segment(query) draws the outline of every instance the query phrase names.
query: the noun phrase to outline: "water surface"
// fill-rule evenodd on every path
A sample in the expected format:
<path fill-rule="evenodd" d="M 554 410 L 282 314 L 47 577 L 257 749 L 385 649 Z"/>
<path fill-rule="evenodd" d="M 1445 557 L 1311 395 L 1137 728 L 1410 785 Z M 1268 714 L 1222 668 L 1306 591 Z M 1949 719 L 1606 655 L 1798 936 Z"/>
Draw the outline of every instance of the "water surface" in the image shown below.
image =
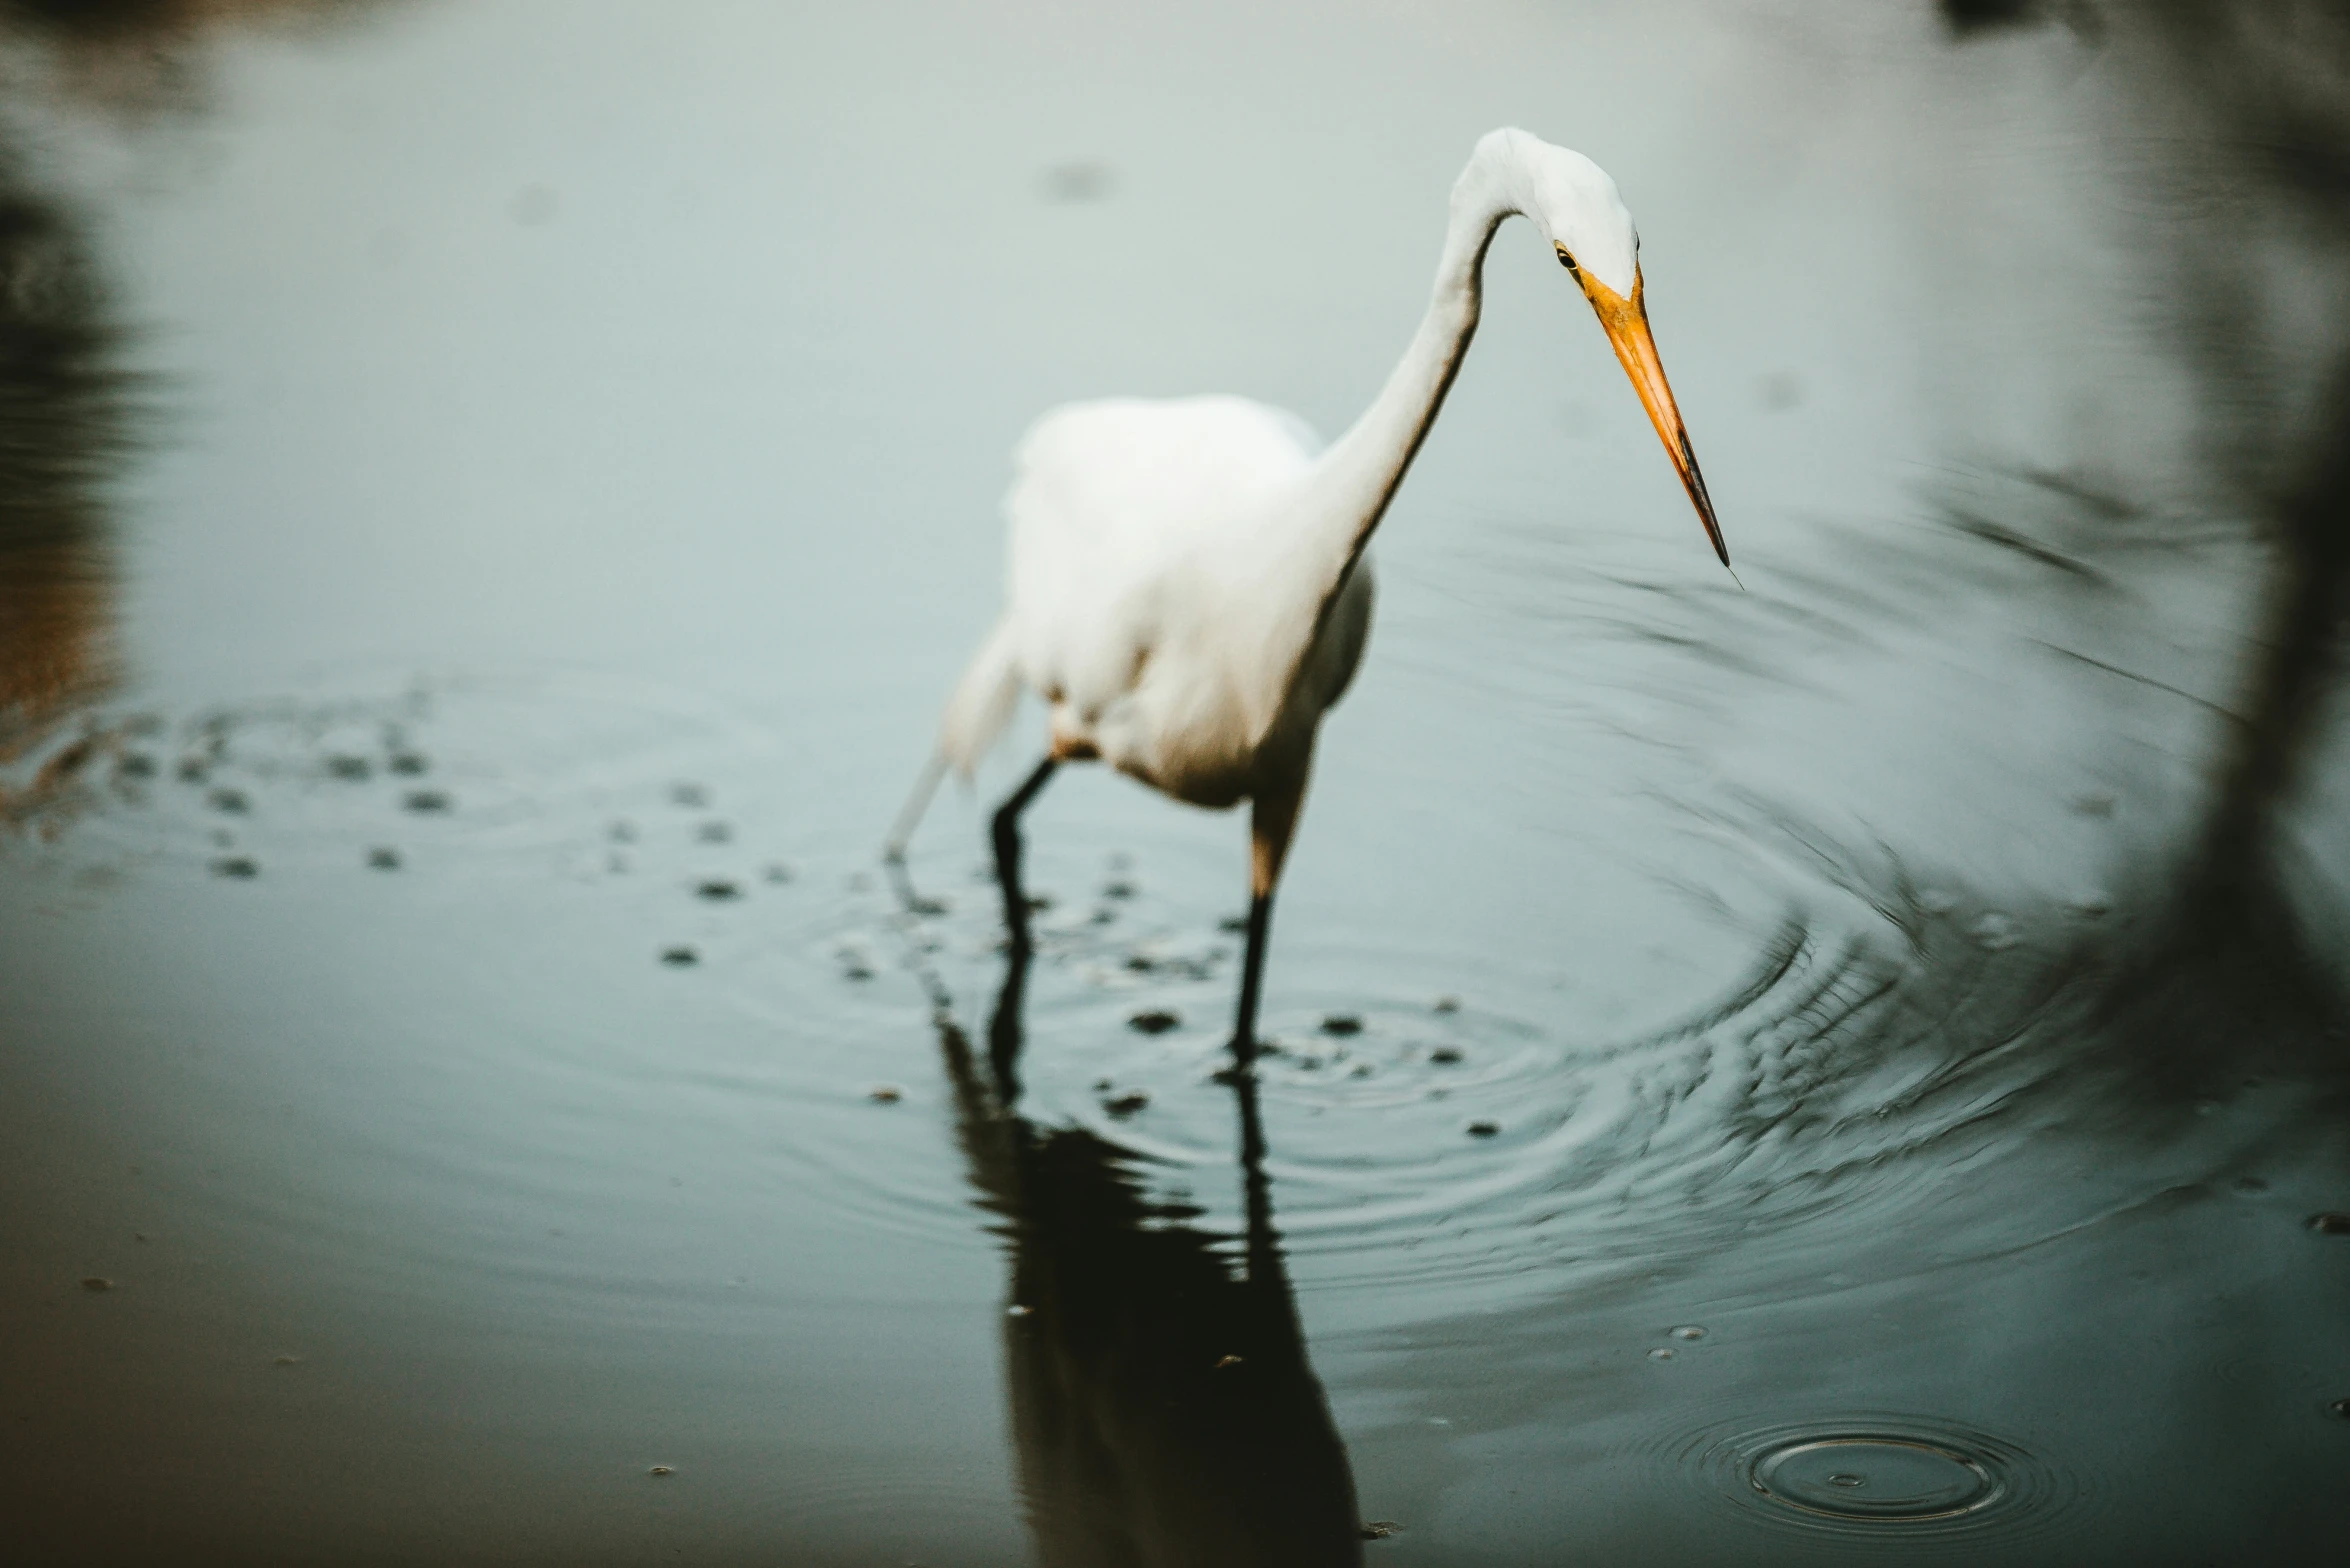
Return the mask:
<path fill-rule="evenodd" d="M 2324 7 L 1874 5 L 873 7 L 827 17 L 750 5 L 282 4 L 0 9 L 0 1476 L 31 1562 L 1642 1563 L 2321 1561 L 2350 1462 L 2350 1170 L 2343 1124 L 2343 732 L 2350 38 Z M 1468 367 L 1379 540 L 1382 607 L 1363 678 L 1331 722 L 1278 921 L 1259 1074 L 1226 1081 L 1243 828 L 1079 769 L 1028 816 L 1034 951 L 1008 951 L 980 823 L 1037 751 L 1032 715 L 966 800 L 941 801 L 898 889 L 875 850 L 993 598 L 1006 451 L 1037 410 L 1073 395 L 1242 390 L 1343 429 L 1409 335 L 1466 148 L 1503 122 L 1585 149 L 1616 174 L 1641 224 L 1651 312 L 1745 583 L 1713 566 L 1639 409 L 1539 244 L 1505 228 Z"/>

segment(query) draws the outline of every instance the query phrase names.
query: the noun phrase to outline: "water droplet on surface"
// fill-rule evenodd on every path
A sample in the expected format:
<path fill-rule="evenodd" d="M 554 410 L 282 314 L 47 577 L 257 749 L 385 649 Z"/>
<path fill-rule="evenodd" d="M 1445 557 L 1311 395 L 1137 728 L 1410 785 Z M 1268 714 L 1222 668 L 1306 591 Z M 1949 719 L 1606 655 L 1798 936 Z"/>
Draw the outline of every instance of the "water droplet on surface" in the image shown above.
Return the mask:
<path fill-rule="evenodd" d="M 1804 1438 L 1782 1443 L 1761 1453 L 1747 1472 L 1753 1491 L 1785 1507 L 1844 1520 L 1895 1523 L 1944 1519 L 1978 1510 L 1997 1500 L 2006 1488 L 2000 1477 L 1982 1460 L 1956 1448 L 1920 1438 L 1856 1434 Z"/>
<path fill-rule="evenodd" d="M 1670 1337 L 1682 1341 L 1691 1342 L 1703 1339 L 1708 1331 L 1700 1325 L 1681 1325 L 1668 1330 Z"/>
<path fill-rule="evenodd" d="M 1975 921 L 1969 930 L 1979 945 L 1987 951 L 2002 951 L 2017 945 L 2022 939 L 2020 929 L 2013 918 L 1998 912 L 1988 912 Z"/>
<path fill-rule="evenodd" d="M 1651 1348 L 1647 1353 L 1648 1360 L 1663 1362 L 1675 1359 L 1675 1353 L 1671 1348 L 1665 1347 Z"/>
<path fill-rule="evenodd" d="M 1129 1028 L 1147 1035 L 1157 1035 L 1178 1027 L 1181 1021 L 1178 1014 L 1166 1010 L 1150 1010 L 1135 1014 L 1128 1019 Z"/>

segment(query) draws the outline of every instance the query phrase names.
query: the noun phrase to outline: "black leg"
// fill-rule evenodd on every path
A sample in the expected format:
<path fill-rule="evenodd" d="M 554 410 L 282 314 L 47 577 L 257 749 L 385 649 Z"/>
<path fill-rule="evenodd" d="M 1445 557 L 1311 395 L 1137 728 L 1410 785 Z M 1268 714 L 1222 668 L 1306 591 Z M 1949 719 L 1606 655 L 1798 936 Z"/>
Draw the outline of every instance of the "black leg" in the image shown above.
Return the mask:
<path fill-rule="evenodd" d="M 1252 1064 L 1256 1053 L 1255 1029 L 1269 929 L 1272 893 L 1267 892 L 1254 895 L 1249 911 L 1243 972 L 1234 1033 L 1231 1044 L 1236 1066 L 1244 1071 Z"/>
<path fill-rule="evenodd" d="M 1004 900 L 1005 918 L 1009 939 L 1016 951 L 1026 951 L 1030 941 L 1028 904 L 1020 881 L 1021 844 L 1017 819 L 1041 791 L 1059 765 L 1049 755 L 994 815 L 992 833 L 998 878 Z"/>

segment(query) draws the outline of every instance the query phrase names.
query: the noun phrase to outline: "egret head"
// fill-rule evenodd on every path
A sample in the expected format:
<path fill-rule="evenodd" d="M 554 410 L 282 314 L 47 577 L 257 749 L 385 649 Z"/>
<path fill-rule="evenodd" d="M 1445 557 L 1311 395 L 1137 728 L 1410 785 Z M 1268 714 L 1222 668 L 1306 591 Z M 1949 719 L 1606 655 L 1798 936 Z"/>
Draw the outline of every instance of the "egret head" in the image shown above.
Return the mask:
<path fill-rule="evenodd" d="M 1589 158 L 1515 129 L 1493 132 L 1479 148 L 1506 167 L 1516 208 L 1535 223 L 1593 308 L 1669 454 L 1719 558 L 1728 566 L 1726 545 L 1652 337 L 1645 306 L 1637 231 L 1613 180 Z"/>

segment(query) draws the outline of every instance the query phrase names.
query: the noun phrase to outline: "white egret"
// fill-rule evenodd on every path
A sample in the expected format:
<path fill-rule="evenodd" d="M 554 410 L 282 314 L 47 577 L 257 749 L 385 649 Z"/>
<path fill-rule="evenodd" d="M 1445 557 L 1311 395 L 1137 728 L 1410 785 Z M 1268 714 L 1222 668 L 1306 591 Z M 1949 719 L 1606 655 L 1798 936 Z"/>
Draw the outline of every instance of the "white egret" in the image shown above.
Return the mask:
<path fill-rule="evenodd" d="M 994 817 L 994 840 L 1014 942 L 1026 947 L 1025 906 L 1018 891 L 1018 817 L 1061 763 L 1098 759 L 1180 801 L 1217 809 L 1251 801 L 1251 909 L 1233 1046 L 1244 1062 L 1251 1052 L 1273 894 L 1300 810 L 1319 721 L 1349 685 L 1365 642 L 1374 594 L 1366 546 L 1438 412 L 1479 321 L 1482 262 L 1496 228 L 1512 214 L 1529 217 L 1582 289 L 1655 426 L 1725 568 L 1727 550 L 1648 326 L 1635 227 L 1612 179 L 1589 159 L 1512 128 L 1482 137 L 1457 182 L 1431 300 L 1411 343 L 1374 402 L 1343 436 L 1317 454 L 1308 428 L 1293 415 L 1235 396 L 1067 404 L 1042 416 L 1019 445 L 1005 509 L 1010 529 L 1006 608 L 947 702 L 935 756 L 900 817 L 886 852 L 896 862 L 947 768 L 967 778 L 1002 731 L 1024 686 L 1050 707 L 1049 753 Z"/>

